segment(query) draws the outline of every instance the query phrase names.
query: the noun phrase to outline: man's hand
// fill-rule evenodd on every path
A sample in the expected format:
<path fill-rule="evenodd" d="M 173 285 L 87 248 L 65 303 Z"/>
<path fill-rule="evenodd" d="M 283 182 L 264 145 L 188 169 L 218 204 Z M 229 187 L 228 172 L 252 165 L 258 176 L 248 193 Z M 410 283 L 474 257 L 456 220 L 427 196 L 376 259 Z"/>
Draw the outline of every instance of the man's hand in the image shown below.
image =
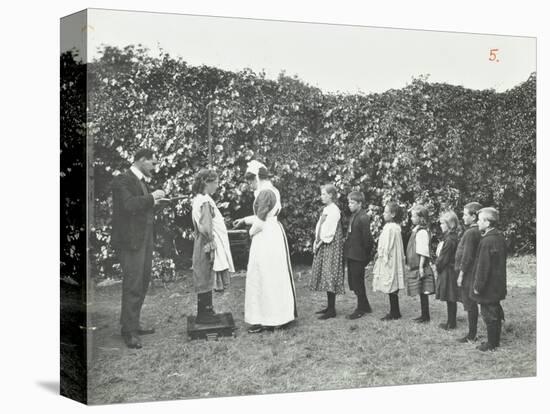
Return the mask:
<path fill-rule="evenodd" d="M 156 190 L 151 193 L 154 199 L 154 205 L 158 205 L 159 204 L 161 199 L 165 197 L 165 192 L 162 190 Z"/>
<path fill-rule="evenodd" d="M 234 220 L 233 223 L 234 228 L 238 228 L 242 226 L 244 222 L 244 219 L 236 219 L 238 220 Z"/>
<path fill-rule="evenodd" d="M 165 198 L 165 192 L 162 190 L 156 190 L 152 192 L 152 195 L 155 201 L 156 201 L 162 198 Z"/>

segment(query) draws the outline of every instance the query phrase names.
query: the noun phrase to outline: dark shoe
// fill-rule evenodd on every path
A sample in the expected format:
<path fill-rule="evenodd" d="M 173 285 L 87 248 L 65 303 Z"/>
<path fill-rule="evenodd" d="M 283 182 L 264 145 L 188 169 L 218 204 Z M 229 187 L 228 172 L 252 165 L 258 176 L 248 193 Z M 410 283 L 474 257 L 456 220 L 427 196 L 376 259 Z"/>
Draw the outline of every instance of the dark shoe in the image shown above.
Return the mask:
<path fill-rule="evenodd" d="M 470 335 L 467 335 L 461 338 L 457 339 L 457 342 L 462 343 L 468 343 L 475 342 L 477 339 L 477 337 L 471 338 Z"/>
<path fill-rule="evenodd" d="M 484 342 L 475 348 L 483 352 L 496 349 L 496 346 L 492 345 L 488 342 Z"/>
<path fill-rule="evenodd" d="M 317 319 L 323 320 L 330 319 L 330 318 L 334 318 L 336 317 L 336 313 L 335 310 L 327 310 L 327 312 L 326 312 Z"/>
<path fill-rule="evenodd" d="M 325 308 L 320 310 L 316 312 L 314 313 L 316 314 L 323 314 L 327 313 L 328 309 L 329 308 Z"/>
<path fill-rule="evenodd" d="M 452 324 L 448 323 L 441 323 L 440 325 L 439 323 L 439 328 L 440 328 L 444 330 L 451 330 L 456 329 L 456 325 L 453 326 Z"/>
<path fill-rule="evenodd" d="M 257 333 L 259 333 L 263 331 L 263 327 L 260 325 L 253 325 L 248 329 L 248 333 L 252 334 Z"/>
<path fill-rule="evenodd" d="M 425 317 L 423 316 L 419 318 L 415 318 L 414 321 L 417 323 L 426 323 L 430 322 L 430 318 L 429 317 Z"/>
<path fill-rule="evenodd" d="M 413 319 L 414 322 L 419 322 L 423 320 L 424 318 L 423 316 L 419 316 L 419 317 Z"/>
<path fill-rule="evenodd" d="M 401 318 L 401 315 L 393 315 L 390 313 L 389 313 L 382 318 L 381 317 L 381 321 L 384 321 L 397 320 Z"/>
<path fill-rule="evenodd" d="M 363 310 L 357 309 L 351 314 L 346 316 L 346 319 L 353 320 L 360 318 L 366 314 L 367 312 Z"/>
<path fill-rule="evenodd" d="M 123 336 L 124 341 L 127 347 L 131 349 L 141 349 L 142 347 L 141 341 L 137 335 L 133 333 L 124 333 Z"/>
<path fill-rule="evenodd" d="M 212 316 L 217 315 L 213 308 L 213 306 L 205 306 L 205 307 L 203 311 L 205 314 L 210 315 Z"/>
<path fill-rule="evenodd" d="M 500 321 L 496 321 L 487 324 L 487 342 L 480 345 L 478 349 L 483 351 L 496 349 L 499 346 L 500 342 L 498 335 L 499 335 L 499 329 L 498 325 L 500 325 Z"/>
<path fill-rule="evenodd" d="M 138 335 L 147 335 L 156 333 L 154 328 L 139 328 L 137 332 Z"/>

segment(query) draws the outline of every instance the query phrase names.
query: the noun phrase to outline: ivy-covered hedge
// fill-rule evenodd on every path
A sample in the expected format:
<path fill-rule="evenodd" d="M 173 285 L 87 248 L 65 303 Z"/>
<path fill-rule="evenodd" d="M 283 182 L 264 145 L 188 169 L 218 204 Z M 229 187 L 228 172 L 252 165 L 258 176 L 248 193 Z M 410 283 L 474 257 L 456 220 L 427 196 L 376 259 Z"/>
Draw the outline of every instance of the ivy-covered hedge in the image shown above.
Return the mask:
<path fill-rule="evenodd" d="M 159 254 L 166 258 L 175 257 L 173 242 L 179 235 L 189 239 L 191 230 L 190 209 L 192 176 L 207 163 L 207 103 L 213 102 L 212 125 L 214 163 L 221 176 L 218 202 L 227 218 L 235 218 L 251 212 L 252 196 L 242 183 L 247 161 L 256 158 L 266 162 L 282 192 L 284 207 L 281 218 L 287 230 L 292 253 L 310 252 L 314 226 L 319 212 L 319 185 L 331 181 L 342 191 L 341 206 L 346 207 L 345 194 L 354 189 L 363 190 L 370 206 L 374 234 L 378 234 L 382 225 L 381 214 L 384 202 L 393 197 L 407 209 L 415 202 L 424 202 L 430 207 L 435 223 L 440 210 L 451 208 L 460 213 L 463 204 L 473 200 L 498 208 L 511 251 L 526 252 L 534 250 L 536 230 L 536 138 L 536 77 L 534 73 L 525 82 L 503 93 L 428 82 L 427 78 L 420 76 L 405 87 L 377 94 L 328 94 L 297 79 L 282 75 L 276 80 L 265 79 L 264 74 L 246 70 L 236 73 L 206 66 L 195 67 L 165 54 L 155 59 L 138 47 L 115 48 L 105 47 L 100 59 L 88 65 L 88 137 L 94 141 L 95 161 L 95 206 L 96 224 L 92 238 L 97 276 L 103 277 L 113 272 L 114 257 L 109 244 L 111 203 L 110 184 L 113 176 L 129 166 L 133 152 L 142 145 L 155 148 L 161 161 L 154 185 L 185 198 L 172 209 L 165 209 L 158 218 Z"/>

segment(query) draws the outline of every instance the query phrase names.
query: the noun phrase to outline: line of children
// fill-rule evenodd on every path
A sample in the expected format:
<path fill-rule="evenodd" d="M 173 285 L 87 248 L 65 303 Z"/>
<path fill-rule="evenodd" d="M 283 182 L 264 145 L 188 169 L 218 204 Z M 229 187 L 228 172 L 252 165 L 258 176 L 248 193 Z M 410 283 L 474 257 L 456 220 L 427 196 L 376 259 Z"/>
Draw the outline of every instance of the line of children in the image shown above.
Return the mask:
<path fill-rule="evenodd" d="M 387 321 L 401 319 L 398 294 L 399 290 L 406 289 L 408 296 L 420 296 L 421 315 L 413 320 L 419 323 L 430 322 L 429 295 L 433 294 L 447 305 L 447 321 L 438 326 L 446 331 L 456 329 L 457 303 L 461 301 L 468 316 L 468 333 L 457 341 L 464 343 L 477 341 L 478 303 L 480 304 L 482 317 L 487 327 L 488 340 L 476 348 L 482 351 L 492 350 L 499 346 L 504 314 L 500 301 L 506 297 L 506 244 L 503 234 L 496 228 L 499 218 L 498 211 L 493 208 L 483 208 L 476 202 L 466 204 L 463 210 L 464 232 L 459 240 L 458 234 L 459 220 L 453 211 L 444 211 L 439 220 L 443 238 L 437 247 L 435 260 L 436 280 L 430 261 L 430 246 L 429 213 L 425 206 L 416 205 L 411 210 L 412 231 L 405 250 L 402 242 L 400 208 L 396 202 L 391 201 L 386 204 L 383 215 L 385 223 L 378 242 L 376 261 L 373 270 L 373 290 L 385 293 L 389 296 L 390 312 L 381 319 Z M 322 197 L 326 207 L 316 229 L 315 252 L 324 247 L 321 254 L 317 253 L 314 260 L 315 270 L 311 285 L 314 290 L 328 290 L 328 307 L 322 311 L 325 319 L 336 316 L 334 308 L 334 292 L 340 292 L 341 262 L 337 257 L 340 243 L 333 244 L 333 227 L 340 219 L 340 212 L 336 206 L 330 207 L 337 190 L 332 187 L 324 187 Z M 358 300 L 357 309 L 347 318 L 355 319 L 371 312 L 364 286 L 365 265 L 369 262 L 372 243 L 369 218 L 363 208 L 365 201 L 362 193 L 352 192 L 348 197 L 352 217 L 344 245 L 350 289 L 356 293 Z M 330 214 L 334 215 L 324 232 L 320 230 Z M 336 286 L 329 286 L 321 282 L 331 277 Z M 331 243 L 334 254 L 326 254 Z M 328 273 L 322 269 L 331 269 Z"/>

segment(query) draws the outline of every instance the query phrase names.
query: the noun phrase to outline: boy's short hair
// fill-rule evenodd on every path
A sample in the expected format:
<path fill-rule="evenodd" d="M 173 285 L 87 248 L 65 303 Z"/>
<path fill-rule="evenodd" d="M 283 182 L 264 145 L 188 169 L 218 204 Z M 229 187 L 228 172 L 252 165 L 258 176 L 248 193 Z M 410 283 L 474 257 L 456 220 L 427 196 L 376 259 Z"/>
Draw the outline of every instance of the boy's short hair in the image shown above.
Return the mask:
<path fill-rule="evenodd" d="M 478 215 L 484 214 L 487 219 L 492 227 L 494 227 L 498 224 L 499 220 L 499 215 L 498 210 L 492 207 L 487 207 L 479 210 Z"/>
<path fill-rule="evenodd" d="M 480 203 L 476 202 L 470 202 L 464 206 L 464 208 L 468 213 L 468 214 L 472 216 L 476 216 L 476 220 L 478 218 L 479 212 L 482 208 L 482 206 Z"/>
<path fill-rule="evenodd" d="M 453 230 L 458 228 L 459 222 L 458 218 L 455 212 L 449 210 L 442 213 L 440 219 L 444 221 L 449 229 Z"/>
<path fill-rule="evenodd" d="M 363 207 L 365 204 L 365 197 L 363 193 L 358 191 L 353 191 L 348 194 L 348 199 L 351 200 L 355 201 L 362 204 Z"/>
<path fill-rule="evenodd" d="M 429 212 L 427 208 L 423 205 L 421 204 L 417 204 L 411 208 L 411 213 L 415 213 L 418 216 L 419 220 L 419 225 L 424 226 L 428 226 L 429 220 Z"/>

